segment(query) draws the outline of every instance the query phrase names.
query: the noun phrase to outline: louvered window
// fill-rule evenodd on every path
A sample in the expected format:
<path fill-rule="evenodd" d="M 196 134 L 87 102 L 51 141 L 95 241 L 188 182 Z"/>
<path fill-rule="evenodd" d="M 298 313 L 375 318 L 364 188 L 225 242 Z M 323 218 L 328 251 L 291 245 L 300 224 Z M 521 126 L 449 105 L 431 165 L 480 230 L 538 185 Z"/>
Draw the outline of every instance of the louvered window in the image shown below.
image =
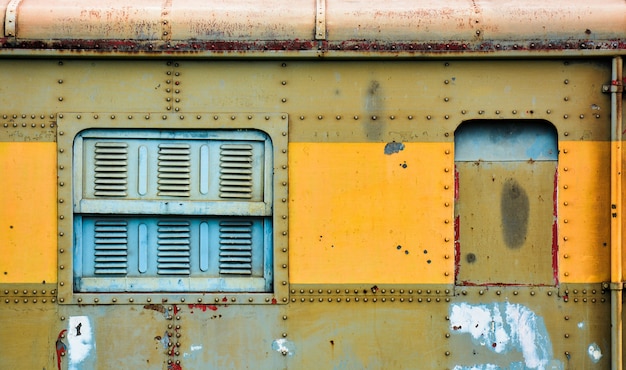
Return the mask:
<path fill-rule="evenodd" d="M 78 292 L 266 292 L 272 290 L 272 208 L 272 178 L 273 174 L 272 143 L 267 134 L 252 130 L 195 130 L 91 129 L 79 133 L 74 141 L 74 288 Z"/>

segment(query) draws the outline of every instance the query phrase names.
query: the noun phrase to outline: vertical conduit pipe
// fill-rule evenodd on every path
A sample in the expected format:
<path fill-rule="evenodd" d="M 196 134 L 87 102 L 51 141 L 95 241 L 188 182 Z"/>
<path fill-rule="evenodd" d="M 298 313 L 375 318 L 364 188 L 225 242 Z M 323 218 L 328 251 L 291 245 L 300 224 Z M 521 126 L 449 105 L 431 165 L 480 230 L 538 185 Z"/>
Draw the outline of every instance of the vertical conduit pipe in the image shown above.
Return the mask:
<path fill-rule="evenodd" d="M 622 204 L 622 183 L 621 179 L 622 163 L 622 132 L 623 128 L 622 115 L 623 62 L 621 57 L 615 57 L 612 62 L 611 90 L 611 281 L 610 285 L 611 293 L 611 346 L 612 370 L 622 370 L 622 274 L 622 216 L 621 212 Z"/>

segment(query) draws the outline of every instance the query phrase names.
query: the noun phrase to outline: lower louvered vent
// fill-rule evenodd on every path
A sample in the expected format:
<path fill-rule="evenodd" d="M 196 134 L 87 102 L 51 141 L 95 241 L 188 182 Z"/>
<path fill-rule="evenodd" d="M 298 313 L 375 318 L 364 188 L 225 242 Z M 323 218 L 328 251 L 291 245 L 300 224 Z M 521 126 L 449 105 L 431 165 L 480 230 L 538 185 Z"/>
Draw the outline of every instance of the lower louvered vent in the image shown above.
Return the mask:
<path fill-rule="evenodd" d="M 252 275 L 252 223 L 243 221 L 224 221 L 220 223 L 220 241 L 219 270 L 220 274 Z"/>
<path fill-rule="evenodd" d="M 95 275 L 123 275 L 127 273 L 128 255 L 127 257 L 128 243 L 128 226 L 126 221 L 95 221 L 94 256 Z"/>
<path fill-rule="evenodd" d="M 95 145 L 94 162 L 95 166 L 94 171 L 95 176 L 94 183 L 95 196 L 123 197 L 127 195 L 127 172 L 128 144 L 116 142 L 97 142 Z"/>
<path fill-rule="evenodd" d="M 158 243 L 157 266 L 157 273 L 160 275 L 190 275 L 190 238 L 191 234 L 190 227 L 190 223 L 186 221 L 163 221 L 158 223 Z"/>
<path fill-rule="evenodd" d="M 252 197 L 252 154 L 253 156 L 252 146 L 247 144 L 224 144 L 220 146 L 220 198 L 235 198 L 248 199 Z"/>
<path fill-rule="evenodd" d="M 186 197 L 190 197 L 190 146 L 187 144 L 160 144 L 158 158 L 158 195 L 167 196 Z"/>

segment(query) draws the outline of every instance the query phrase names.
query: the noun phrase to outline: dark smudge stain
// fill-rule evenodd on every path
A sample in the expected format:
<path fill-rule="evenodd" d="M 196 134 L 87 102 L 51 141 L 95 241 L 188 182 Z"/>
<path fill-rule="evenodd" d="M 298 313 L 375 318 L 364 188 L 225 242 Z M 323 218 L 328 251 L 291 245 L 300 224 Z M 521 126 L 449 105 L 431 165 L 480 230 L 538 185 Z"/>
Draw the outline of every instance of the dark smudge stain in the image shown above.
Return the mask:
<path fill-rule="evenodd" d="M 476 261 L 476 255 L 473 253 L 468 253 L 466 256 L 466 260 L 468 263 L 472 263 Z"/>
<path fill-rule="evenodd" d="M 365 91 L 364 102 L 364 110 L 368 116 L 363 121 L 363 129 L 370 141 L 376 141 L 381 138 L 385 127 L 384 119 L 381 113 L 384 111 L 384 95 L 380 83 L 373 79 Z"/>
<path fill-rule="evenodd" d="M 394 141 L 386 144 L 384 150 L 384 154 L 389 155 L 393 154 L 398 153 L 404 149 L 405 147 L 403 143 Z"/>
<path fill-rule="evenodd" d="M 515 179 L 509 178 L 504 183 L 501 195 L 501 206 L 502 228 L 504 240 L 506 244 L 509 248 L 520 248 L 525 242 L 528 228 L 529 208 L 529 199 L 526 192 Z"/>

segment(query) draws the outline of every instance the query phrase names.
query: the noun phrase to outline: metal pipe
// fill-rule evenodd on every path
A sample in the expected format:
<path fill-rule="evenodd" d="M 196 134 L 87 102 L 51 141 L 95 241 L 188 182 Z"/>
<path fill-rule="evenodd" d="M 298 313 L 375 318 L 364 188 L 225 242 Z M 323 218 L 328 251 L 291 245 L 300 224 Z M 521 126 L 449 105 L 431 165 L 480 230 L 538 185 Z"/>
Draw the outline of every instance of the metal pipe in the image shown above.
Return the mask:
<path fill-rule="evenodd" d="M 622 181 L 621 177 L 622 165 L 622 114 L 623 62 L 621 57 L 614 57 L 612 62 L 611 93 L 611 282 L 610 286 L 611 292 L 611 321 L 612 325 L 611 340 L 612 370 L 618 370 L 622 369 L 622 296 L 623 279 L 622 254 L 622 218 L 621 214 L 622 202 Z"/>

